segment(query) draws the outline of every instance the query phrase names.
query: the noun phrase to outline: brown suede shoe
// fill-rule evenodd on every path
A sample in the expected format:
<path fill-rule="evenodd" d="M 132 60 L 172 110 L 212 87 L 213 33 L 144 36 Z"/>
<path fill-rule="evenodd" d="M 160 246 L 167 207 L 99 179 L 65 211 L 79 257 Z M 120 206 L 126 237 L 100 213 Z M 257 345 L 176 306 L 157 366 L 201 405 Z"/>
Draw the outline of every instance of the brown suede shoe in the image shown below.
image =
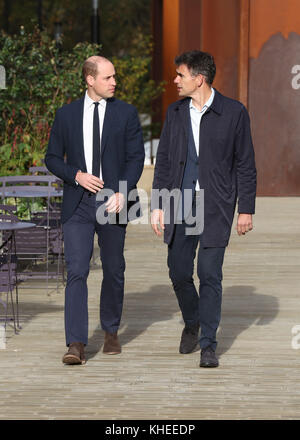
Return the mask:
<path fill-rule="evenodd" d="M 117 332 L 115 333 L 111 333 L 105 332 L 105 338 L 104 342 L 103 353 L 106 354 L 112 355 L 121 353 L 121 347 L 118 339 Z"/>
<path fill-rule="evenodd" d="M 69 365 L 81 364 L 82 365 L 86 363 L 84 352 L 84 344 L 79 342 L 74 342 L 69 345 L 69 348 L 67 354 L 66 352 L 64 356 L 63 355 L 62 362 Z"/>

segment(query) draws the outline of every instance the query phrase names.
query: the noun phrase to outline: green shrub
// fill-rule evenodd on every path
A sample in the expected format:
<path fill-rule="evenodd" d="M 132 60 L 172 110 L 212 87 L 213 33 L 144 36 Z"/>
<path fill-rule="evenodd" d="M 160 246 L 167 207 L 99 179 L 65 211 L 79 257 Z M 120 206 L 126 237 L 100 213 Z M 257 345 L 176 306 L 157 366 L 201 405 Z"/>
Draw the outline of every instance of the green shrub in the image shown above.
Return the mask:
<path fill-rule="evenodd" d="M 101 46 L 85 42 L 77 44 L 72 50 L 67 52 L 59 49 L 49 35 L 36 29 L 28 34 L 22 26 L 19 35 L 10 36 L 4 33 L 0 34 L 0 65 L 4 65 L 6 72 L 6 89 L 0 91 L 0 175 L 7 175 L 28 174 L 29 166 L 37 166 L 42 164 L 48 141 L 51 127 L 57 109 L 64 104 L 82 96 L 85 89 L 85 85 L 81 75 L 82 62 L 88 57 L 95 54 L 101 54 Z M 151 114 L 151 103 L 163 90 L 162 84 L 156 85 L 150 78 L 151 55 L 152 47 L 150 40 L 137 35 L 136 39 L 133 43 L 132 53 L 123 58 L 114 57 L 112 60 L 116 67 L 118 86 L 116 96 L 137 106 L 139 112 Z M 149 127 L 145 127 L 145 136 L 149 138 Z"/>

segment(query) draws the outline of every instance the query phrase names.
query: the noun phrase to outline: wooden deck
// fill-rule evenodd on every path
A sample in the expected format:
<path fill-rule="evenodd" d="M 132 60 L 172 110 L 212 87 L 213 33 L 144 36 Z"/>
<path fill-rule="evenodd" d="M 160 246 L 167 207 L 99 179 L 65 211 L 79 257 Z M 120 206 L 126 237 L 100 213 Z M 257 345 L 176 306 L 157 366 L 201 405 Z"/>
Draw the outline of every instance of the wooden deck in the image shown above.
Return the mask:
<path fill-rule="evenodd" d="M 145 419 L 149 420 L 168 419 L 300 419 L 300 338 L 292 334 L 292 328 L 300 334 L 300 198 L 258 198 L 254 230 L 246 236 L 240 237 L 234 232 L 225 256 L 223 285 L 224 289 L 222 322 L 219 331 L 217 352 L 220 358 L 220 367 L 216 369 L 199 368 L 199 352 L 188 355 L 179 355 L 178 348 L 182 327 L 181 316 L 169 281 L 166 263 L 166 248 L 162 241 L 154 236 L 149 225 L 132 225 L 128 227 L 126 246 L 126 292 L 120 336 L 123 352 L 118 356 L 106 356 L 102 354 L 103 333 L 99 328 L 98 308 L 101 270 L 92 269 L 89 279 L 89 305 L 90 331 L 87 351 L 88 363 L 84 366 L 64 366 L 60 360 L 65 351 L 63 310 L 64 304 L 64 290 L 47 295 L 43 290 L 20 290 L 20 309 L 22 329 L 18 335 L 14 334 L 12 326 L 8 328 L 6 349 L 0 350 L 1 367 L 0 382 L 0 419 L 90 419 Z"/>

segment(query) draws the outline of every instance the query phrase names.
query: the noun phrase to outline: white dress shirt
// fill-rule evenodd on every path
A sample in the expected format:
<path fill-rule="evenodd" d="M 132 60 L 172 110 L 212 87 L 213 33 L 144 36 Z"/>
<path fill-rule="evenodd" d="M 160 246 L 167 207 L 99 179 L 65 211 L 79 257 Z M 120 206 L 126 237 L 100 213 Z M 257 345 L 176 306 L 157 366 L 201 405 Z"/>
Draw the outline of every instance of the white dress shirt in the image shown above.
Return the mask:
<path fill-rule="evenodd" d="M 200 125 L 202 117 L 208 108 L 212 104 L 215 94 L 215 92 L 213 88 L 211 94 L 209 98 L 204 105 L 201 110 L 197 109 L 192 103 L 192 98 L 190 101 L 190 115 L 193 134 L 197 155 L 199 156 L 199 149 L 200 129 Z M 197 179 L 196 187 L 196 191 L 200 191 L 200 187 Z"/>
<path fill-rule="evenodd" d="M 92 174 L 93 148 L 93 123 L 94 107 L 94 102 L 89 96 L 87 92 L 86 92 L 84 100 L 83 125 L 83 133 L 84 149 L 84 153 L 87 171 L 88 173 Z M 99 102 L 98 111 L 99 117 L 100 139 L 100 147 L 103 127 L 103 123 L 105 114 L 106 106 L 106 101 L 103 97 Z M 102 179 L 102 169 L 100 163 L 100 179 Z"/>

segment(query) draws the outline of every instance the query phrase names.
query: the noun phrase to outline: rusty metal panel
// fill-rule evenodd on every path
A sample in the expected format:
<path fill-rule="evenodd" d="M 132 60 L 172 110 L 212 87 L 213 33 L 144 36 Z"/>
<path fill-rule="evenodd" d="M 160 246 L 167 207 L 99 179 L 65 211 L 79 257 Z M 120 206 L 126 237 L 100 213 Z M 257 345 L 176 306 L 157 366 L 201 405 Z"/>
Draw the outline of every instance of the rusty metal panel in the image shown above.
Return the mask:
<path fill-rule="evenodd" d="M 267 195 L 296 196 L 300 195 L 300 126 L 299 122 L 300 106 L 300 60 L 299 55 L 300 35 L 292 32 L 287 39 L 279 32 L 270 38 L 264 45 L 257 59 L 250 59 L 249 92 L 249 108 L 252 124 L 252 129 L 258 174 L 258 195 Z"/>
<path fill-rule="evenodd" d="M 201 27 L 202 29 L 201 21 L 201 0 L 181 0 L 179 14 L 180 12 L 179 35 L 179 53 L 196 49 L 201 51 Z"/>
<path fill-rule="evenodd" d="M 238 99 L 238 67 L 239 45 L 240 0 L 202 0 L 201 30 L 202 50 L 209 52 L 214 56 L 217 69 L 216 77 L 213 85 L 222 93 L 234 99 Z"/>
<path fill-rule="evenodd" d="M 300 125 L 297 118 L 300 113 L 300 60 L 299 56 L 300 38 L 300 0 L 225 0 L 163 0 L 162 71 L 163 79 L 168 82 L 163 98 L 163 116 L 168 105 L 177 99 L 177 93 L 173 83 L 175 73 L 174 58 L 180 52 L 198 47 L 213 54 L 216 62 L 217 72 L 214 86 L 226 95 L 242 101 L 249 108 L 258 173 L 258 195 L 300 196 Z"/>
<path fill-rule="evenodd" d="M 165 115 L 168 105 L 178 99 L 177 91 L 173 81 L 175 77 L 174 57 L 178 54 L 179 42 L 179 4 L 180 0 L 164 0 L 163 5 L 163 41 L 162 45 L 163 47 L 162 51 L 163 55 L 163 78 L 166 82 L 165 91 L 162 98 L 162 103 L 163 109 L 162 114 Z"/>

